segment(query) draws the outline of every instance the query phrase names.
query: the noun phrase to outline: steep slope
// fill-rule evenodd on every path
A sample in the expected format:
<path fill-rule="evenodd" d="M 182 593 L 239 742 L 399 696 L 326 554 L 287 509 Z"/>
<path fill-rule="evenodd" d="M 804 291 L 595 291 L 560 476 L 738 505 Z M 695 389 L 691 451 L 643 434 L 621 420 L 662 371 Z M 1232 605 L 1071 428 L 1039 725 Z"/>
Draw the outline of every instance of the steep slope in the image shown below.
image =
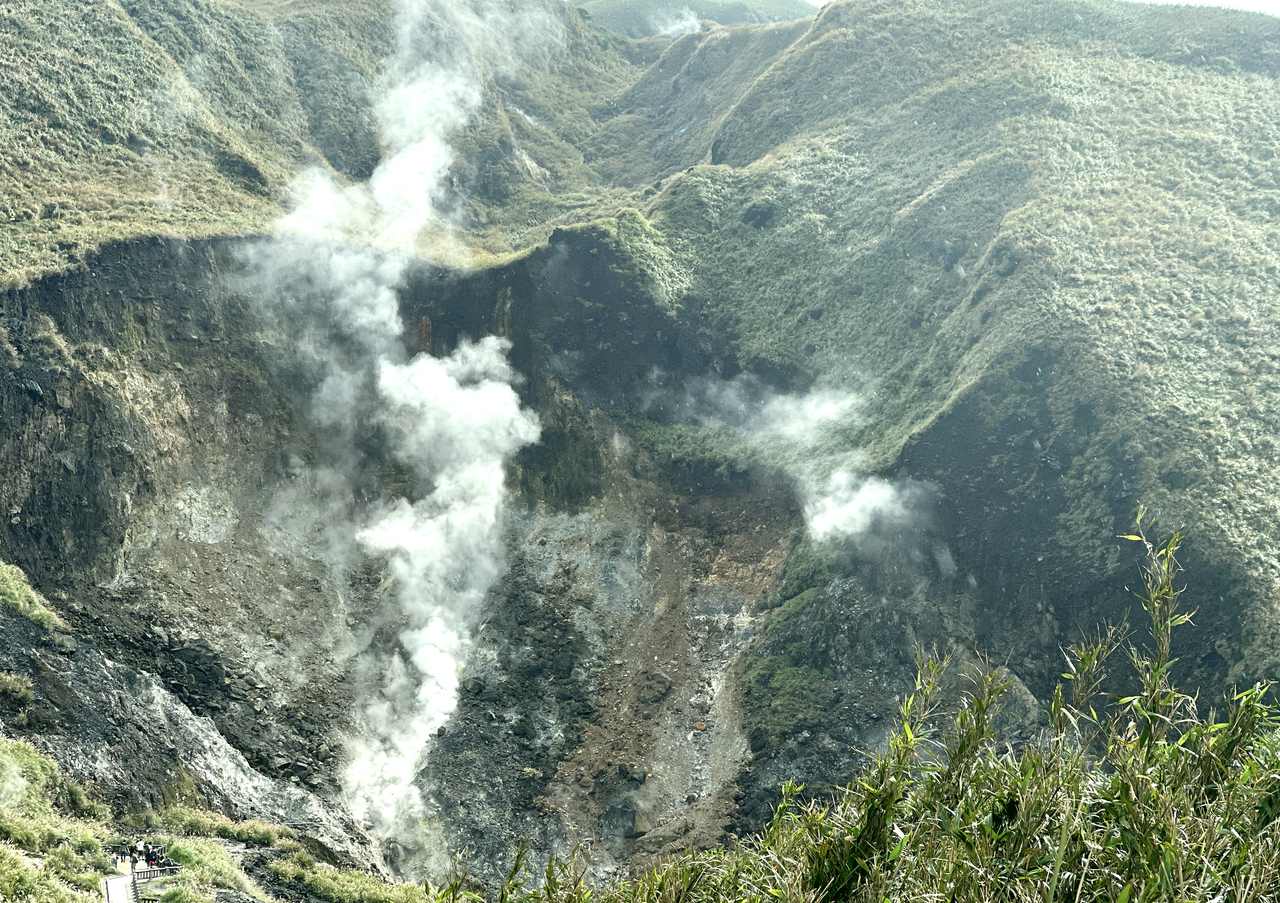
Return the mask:
<path fill-rule="evenodd" d="M 438 808 L 438 838 L 404 838 L 398 856 L 472 848 L 485 876 L 498 876 L 520 839 L 538 838 L 540 853 L 594 840 L 590 866 L 604 872 L 760 823 L 787 777 L 821 792 L 884 740 L 918 643 L 1005 660 L 1021 685 L 1009 732 L 1027 731 L 1077 629 L 1127 613 L 1130 563 L 1111 535 L 1127 528 L 1139 499 L 1188 529 L 1200 627 L 1182 653 L 1187 682 L 1212 688 L 1274 672 L 1280 577 L 1275 568 L 1280 276 L 1280 23 L 1261 16 L 1064 0 L 1039 4 L 852 0 L 827 5 L 813 20 L 701 31 L 664 44 L 625 43 L 564 10 L 564 41 L 536 70 L 489 84 L 485 108 L 458 142 L 456 229 L 422 239 L 438 266 L 415 269 L 400 299 L 419 351 L 449 352 L 463 336 L 505 335 L 544 439 L 517 460 L 506 575 L 491 595 L 457 710 L 419 781 Z M 259 814 L 308 826 L 289 800 L 342 809 L 335 782 L 359 655 L 388 641 L 375 563 L 334 574 L 304 528 L 318 433 L 305 416 L 316 374 L 287 361 L 292 334 L 249 297 L 236 241 L 113 240 L 139 235 L 234 236 L 266 228 L 283 207 L 290 174 L 312 161 L 361 179 L 378 156 L 365 96 L 389 37 L 380 5 L 157 0 L 92 4 L 70 34 L 47 3 L 4 11 L 5 50 L 27 66 L 5 120 L 22 152 L 0 153 L 0 199 L 16 212 L 0 266 L 16 288 L 0 296 L 0 469 L 0 559 L 20 565 L 74 631 L 68 651 L 13 614 L 3 669 L 33 674 L 34 722 L 14 727 L 126 806 L 144 806 L 181 776 L 174 750 L 145 728 L 124 755 L 140 782 L 79 751 L 101 741 L 75 725 L 144 685 L 191 747 L 203 736 L 237 764 L 230 780 L 209 762 L 191 777 L 205 797 L 240 817 Z M 793 468 L 823 454 L 897 481 L 915 516 L 843 543 L 818 542 L 806 527 L 806 486 Z M 850 399 L 818 443 L 781 458 L 753 443 L 770 400 L 825 397 Z M 361 490 L 376 499 L 406 480 L 370 436 Z M 228 796 L 244 768 L 283 795 L 259 810 Z M 177 83 L 197 110 L 162 133 L 158 87 Z M 742 391 L 747 413 L 737 420 L 698 404 Z M 162 162 L 180 190 L 159 203 L 154 174 Z M 76 63 L 75 46 L 102 48 L 94 69 Z"/>
<path fill-rule="evenodd" d="M 643 37 L 658 34 L 674 34 L 697 29 L 699 19 L 724 25 L 761 24 L 771 22 L 806 18 L 813 15 L 815 8 L 804 0 L 694 0 L 690 2 L 676 2 L 672 0 L 589 0 L 578 5 L 592 16 L 592 21 L 607 29 L 629 37 Z"/>
<path fill-rule="evenodd" d="M 95 0 L 87 4 L 22 0 L 0 11 L 3 59 L 15 82 L 0 100 L 0 140 L 8 150 L 0 161 L 0 221 L 7 224 L 0 246 L 0 283 L 19 283 L 72 264 L 105 243 L 152 235 L 192 238 L 250 234 L 265 230 L 283 211 L 292 179 L 306 166 L 331 167 L 355 179 L 367 177 L 381 154 L 371 104 L 392 39 L 392 4 L 384 1 L 243 4 L 234 0 Z M 546 236 L 548 220 L 579 217 L 598 199 L 582 177 L 582 137 L 592 127 L 591 109 L 634 77 L 619 41 L 587 28 L 571 13 L 565 15 L 562 50 L 528 80 L 498 86 L 464 143 L 465 166 L 456 176 L 468 188 L 464 221 L 476 230 L 481 249 L 501 253 Z"/>
<path fill-rule="evenodd" d="M 1122 616 L 1128 605 L 1115 577 L 1125 569 L 1107 533 L 1122 530 L 1139 498 L 1193 532 L 1204 629 L 1183 663 L 1204 686 L 1269 674 L 1278 579 L 1271 557 L 1276 425 L 1275 228 L 1277 23 L 1264 17 L 1212 12 L 1200 17 L 1115 4 L 921 4 L 848 3 L 830 6 L 743 91 L 705 149 L 712 163 L 675 176 L 653 203 L 654 224 L 687 254 L 691 297 L 718 334 L 735 336 L 740 366 L 802 384 L 840 378 L 866 387 L 866 408 L 846 439 L 867 452 L 869 465 L 937 483 L 945 534 L 961 576 L 973 576 L 977 640 L 1041 689 L 1055 669 L 1056 645 L 1082 625 Z M 774 623 L 794 665 L 817 660 L 846 700 L 866 698 L 847 670 L 879 659 L 874 634 L 834 658 L 803 640 L 809 624 L 865 618 L 855 597 L 833 601 L 829 570 L 784 588 L 798 597 Z M 714 34 L 702 41 L 714 60 L 720 52 Z"/>
<path fill-rule="evenodd" d="M 376 72 L 386 31 L 379 33 L 377 17 L 363 16 L 363 31 L 353 40 L 330 18 L 296 25 L 307 37 L 262 27 L 263 21 L 240 6 L 203 2 L 172 4 L 107 0 L 73 5 L 32 1 L 6 5 L 2 22 L 6 68 L 15 80 L 0 102 L 0 127 L 6 148 L 0 194 L 8 223 L 0 266 L 7 282 L 63 267 L 84 248 L 147 234 L 190 236 L 254 231 L 265 227 L 278 212 L 272 194 L 307 157 L 318 158 L 309 131 L 325 132 L 317 111 L 308 112 L 302 89 L 321 47 L 330 54 L 335 75 L 310 97 L 328 97 L 336 104 L 358 98 Z M 361 134 L 357 123 L 344 144 L 351 161 L 377 153 L 367 122 Z M 296 68 L 289 49 L 306 54 L 306 63 Z M 354 11 L 347 24 L 361 21 Z"/>
<path fill-rule="evenodd" d="M 256 487 L 290 463 L 290 435 L 304 448 L 313 442 L 295 416 L 289 374 L 269 364 L 271 344 L 259 338 L 249 311 L 215 274 L 230 262 L 229 249 L 156 240 L 119 246 L 106 258 L 92 258 L 84 270 L 5 295 L 7 331 L 15 357 L 0 394 L 4 423 L 4 558 L 17 564 L 50 595 L 72 632 L 48 645 L 18 611 L 4 611 L 4 668 L 35 678 L 35 707 L 18 729 L 41 740 L 78 779 L 90 782 L 109 800 L 133 807 L 154 806 L 177 785 L 193 782 L 207 799 L 242 817 L 332 819 L 311 793 L 331 785 L 347 708 L 341 693 L 348 603 L 358 605 L 370 589 L 335 585 L 315 555 L 262 541 L 283 516 Z M 330 844 L 354 857 L 345 826 L 321 828 Z"/>

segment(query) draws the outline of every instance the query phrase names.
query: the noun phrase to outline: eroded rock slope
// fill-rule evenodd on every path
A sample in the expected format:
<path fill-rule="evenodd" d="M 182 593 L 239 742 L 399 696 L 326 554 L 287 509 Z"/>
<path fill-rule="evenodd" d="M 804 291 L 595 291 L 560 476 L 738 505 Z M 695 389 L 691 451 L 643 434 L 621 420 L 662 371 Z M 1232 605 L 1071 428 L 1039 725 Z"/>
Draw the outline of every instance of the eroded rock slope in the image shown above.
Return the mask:
<path fill-rule="evenodd" d="M 884 734 L 920 644 L 1008 663 L 1020 687 L 1011 733 L 1030 729 L 1064 643 L 1082 627 L 1126 614 L 1131 564 L 1114 540 L 1142 499 L 1193 536 L 1188 555 L 1200 624 L 1182 653 L 1187 680 L 1213 690 L 1275 671 L 1278 420 L 1280 24 L 1267 17 L 1089 2 L 893 3 L 848 0 L 806 20 L 629 44 L 565 11 L 565 45 L 538 71 L 491 85 L 484 112 L 458 142 L 459 232 L 403 286 L 401 308 L 413 350 L 445 354 L 464 336 L 504 335 L 544 437 L 515 462 L 506 572 L 486 604 L 457 708 L 419 780 L 439 812 L 439 841 L 496 874 L 523 837 L 544 853 L 592 840 L 591 864 L 604 871 L 761 823 L 783 779 L 800 778 L 816 793 L 843 779 Z M 359 96 L 386 39 L 378 5 L 344 18 L 320 2 L 247 12 L 229 1 L 94 3 L 122 72 L 144 56 L 155 77 L 122 96 L 151 97 L 160 80 L 197 93 L 202 105 L 165 139 L 146 103 L 96 112 L 38 79 L 6 120 L 35 150 L 2 154 L 12 229 L 0 319 L 0 558 L 21 566 L 74 630 L 62 645 L 6 613 L 3 667 L 35 677 L 34 718 L 4 729 L 36 738 L 73 772 L 129 805 L 150 806 L 185 772 L 217 806 L 280 819 L 341 825 L 337 777 L 352 716 L 353 663 L 387 638 L 382 575 L 367 561 L 335 573 L 303 517 L 319 436 L 306 415 L 315 377 L 286 353 L 291 337 L 239 281 L 243 233 L 263 229 L 284 205 L 289 175 L 309 159 L 361 178 L 373 160 Z M 917 516 L 861 544 L 819 543 L 806 527 L 804 484 L 739 430 L 684 405 L 709 387 L 744 386 L 757 402 L 830 393 L 855 400 L 822 449 L 856 454 L 861 472 L 919 488 Z M 246 85 L 202 61 L 240 30 L 253 37 L 234 58 L 277 79 Z M 1 19 L 6 41 L 29 55 L 49 12 L 37 3 Z M 361 490 L 377 498 L 401 479 L 370 435 Z M 161 154 L 184 188 L 158 206 L 152 177 Z M 78 179 L 109 187 L 102 209 L 138 213 L 108 228 Z M 61 154 L 67 178 L 30 166 L 44 152 Z M 322 101 L 332 84 L 347 85 L 349 116 Z M 292 111 L 254 132 L 249 112 L 279 107 Z M 429 841 L 407 837 L 394 859 Z"/>

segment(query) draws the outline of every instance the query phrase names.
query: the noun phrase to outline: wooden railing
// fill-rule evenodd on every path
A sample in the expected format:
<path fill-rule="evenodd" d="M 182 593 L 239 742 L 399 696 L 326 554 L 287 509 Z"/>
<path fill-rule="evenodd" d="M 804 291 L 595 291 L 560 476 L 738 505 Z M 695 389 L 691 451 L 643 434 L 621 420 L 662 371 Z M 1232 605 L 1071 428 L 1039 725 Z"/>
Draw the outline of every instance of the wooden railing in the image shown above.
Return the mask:
<path fill-rule="evenodd" d="M 140 881 L 146 881 L 178 873 L 180 866 L 168 866 L 136 870 L 132 871 L 131 892 L 133 903 L 138 903 L 139 899 L 138 885 Z"/>
<path fill-rule="evenodd" d="M 181 867 L 175 866 L 149 868 L 145 869 L 137 870 L 133 872 L 134 882 L 150 880 L 178 872 Z"/>

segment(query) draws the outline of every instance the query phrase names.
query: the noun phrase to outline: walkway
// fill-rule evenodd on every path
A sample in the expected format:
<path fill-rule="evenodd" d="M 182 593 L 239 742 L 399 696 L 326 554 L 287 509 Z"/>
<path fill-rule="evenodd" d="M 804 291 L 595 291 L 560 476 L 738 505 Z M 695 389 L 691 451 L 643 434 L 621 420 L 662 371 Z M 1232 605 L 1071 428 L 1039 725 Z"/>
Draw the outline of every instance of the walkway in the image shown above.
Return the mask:
<path fill-rule="evenodd" d="M 106 903 L 134 903 L 132 893 L 132 878 L 128 875 L 108 877 L 104 882 L 104 888 Z"/>

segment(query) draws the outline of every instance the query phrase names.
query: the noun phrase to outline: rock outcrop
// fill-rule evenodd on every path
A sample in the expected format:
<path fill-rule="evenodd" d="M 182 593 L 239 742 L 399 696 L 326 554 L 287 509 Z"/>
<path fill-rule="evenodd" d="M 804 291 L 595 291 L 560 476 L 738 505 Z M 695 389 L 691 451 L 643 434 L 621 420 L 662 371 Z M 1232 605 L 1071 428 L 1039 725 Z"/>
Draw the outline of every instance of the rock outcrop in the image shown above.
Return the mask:
<path fill-rule="evenodd" d="M 543 434 L 512 466 L 506 567 L 478 623 L 457 709 L 419 778 L 439 830 L 388 852 L 401 868 L 428 845 L 473 851 L 482 876 L 499 875 L 523 839 L 545 856 L 593 840 L 588 864 L 604 873 L 759 825 L 788 777 L 820 793 L 842 781 L 884 737 L 920 646 L 1006 664 L 1017 691 L 1007 733 L 1031 734 L 1065 640 L 1130 610 L 1128 551 L 1113 541 L 1145 499 L 1169 526 L 1185 526 L 1199 628 L 1180 651 L 1183 683 L 1215 690 L 1273 673 L 1276 663 L 1279 324 L 1280 23 L 1269 18 L 1099 2 L 832 2 L 811 20 L 703 31 L 631 44 L 555 2 L 565 41 L 537 70 L 490 83 L 483 112 L 458 140 L 457 231 L 408 274 L 399 299 L 411 351 L 445 355 L 465 337 L 502 334 Z M 338 858 L 364 858 L 362 832 L 344 818 L 339 779 L 357 691 L 354 664 L 394 632 L 378 564 L 327 555 L 312 481 L 323 436 L 307 415 L 316 377 L 290 353 L 290 330 L 245 287 L 241 250 L 284 208 L 289 176 L 310 161 L 362 179 L 377 159 L 362 96 L 389 39 L 383 3 L 356 15 L 305 2 L 253 13 L 217 0 L 90 3 L 101 65 L 61 90 L 39 65 L 57 3 L 25 3 L 0 16 L 0 36 L 35 62 L 0 114 L 31 143 L 0 151 L 0 202 L 16 227 L 0 263 L 0 559 L 21 567 L 70 627 L 58 636 L 0 608 L 0 669 L 30 677 L 33 701 L 5 730 L 30 739 L 126 809 L 153 806 L 188 779 L 211 806 L 292 823 Z M 760 453 L 749 415 L 727 424 L 689 401 L 743 385 L 748 404 L 826 392 L 850 399 L 821 448 L 925 499 L 915 518 L 876 528 L 874 543 L 822 543 L 806 527 L 806 490 L 792 460 Z M 361 451 L 361 492 L 380 499 L 403 478 L 374 435 Z M 190 113 L 159 129 L 155 90 L 189 96 Z M 93 107 L 111 73 L 133 72 L 114 106 Z M 159 160 L 173 195 L 155 200 Z"/>

